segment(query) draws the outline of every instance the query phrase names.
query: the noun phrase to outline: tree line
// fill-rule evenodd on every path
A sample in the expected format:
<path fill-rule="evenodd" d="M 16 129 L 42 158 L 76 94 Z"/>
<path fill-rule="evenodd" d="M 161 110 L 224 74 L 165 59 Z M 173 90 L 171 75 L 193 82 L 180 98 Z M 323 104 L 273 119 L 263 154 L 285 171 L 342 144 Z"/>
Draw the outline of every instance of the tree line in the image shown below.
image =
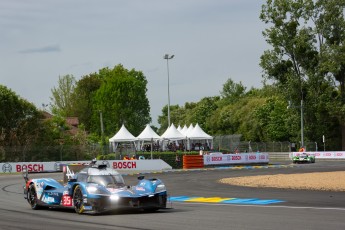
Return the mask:
<path fill-rule="evenodd" d="M 267 25 L 263 35 L 270 47 L 260 56 L 260 64 L 264 75 L 256 77 L 263 79 L 263 88 L 247 88 L 240 82 L 234 82 L 230 77 L 223 85 L 218 96 L 202 98 L 199 102 L 187 102 L 183 105 L 170 105 L 171 121 L 175 124 L 199 124 L 209 135 L 242 134 L 243 141 L 287 141 L 299 143 L 301 139 L 301 103 L 303 103 L 304 140 L 316 142 L 321 145 L 325 135 L 327 149 L 339 150 L 344 149 L 345 129 L 345 40 L 344 0 L 267 0 L 262 6 L 259 19 Z M 78 81 L 71 75 L 60 76 L 56 87 L 51 90 L 50 110 L 53 115 L 52 119 L 44 119 L 42 111 L 5 86 L 0 85 L 0 143 L 2 160 L 6 159 L 5 147 L 14 146 L 24 146 L 27 150 L 30 146 L 71 145 L 80 145 L 84 146 L 96 143 L 102 146 L 106 145 L 109 137 L 124 124 L 133 135 L 138 135 L 151 120 L 149 102 L 147 98 L 147 80 L 143 72 L 133 69 L 129 70 L 120 64 L 112 68 L 104 68 L 83 77 Z M 167 104 L 158 119 L 159 127 L 152 127 L 161 135 L 168 127 Z M 65 117 L 78 117 L 80 125 L 77 135 L 69 135 Z"/>

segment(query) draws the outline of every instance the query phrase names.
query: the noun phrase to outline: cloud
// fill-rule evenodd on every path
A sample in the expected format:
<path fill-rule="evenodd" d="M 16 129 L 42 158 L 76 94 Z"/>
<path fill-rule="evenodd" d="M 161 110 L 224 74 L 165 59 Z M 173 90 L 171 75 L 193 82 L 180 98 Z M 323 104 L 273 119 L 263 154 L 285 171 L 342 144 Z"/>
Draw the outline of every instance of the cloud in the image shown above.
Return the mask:
<path fill-rule="evenodd" d="M 25 53 L 23 54 L 34 53 L 43 53 L 56 52 L 60 52 L 61 50 L 59 45 L 47 45 L 49 46 L 45 46 L 36 48 L 32 48 L 19 51 L 19 53 Z"/>

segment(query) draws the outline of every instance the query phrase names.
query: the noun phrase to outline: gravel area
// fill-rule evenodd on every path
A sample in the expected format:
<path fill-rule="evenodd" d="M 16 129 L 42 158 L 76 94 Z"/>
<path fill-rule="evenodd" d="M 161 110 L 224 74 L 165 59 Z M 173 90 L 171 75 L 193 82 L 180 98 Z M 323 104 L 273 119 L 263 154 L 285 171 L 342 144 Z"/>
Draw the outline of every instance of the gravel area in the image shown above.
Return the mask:
<path fill-rule="evenodd" d="M 222 183 L 240 186 L 255 187 L 269 187 L 273 188 L 296 189 L 310 190 L 333 191 L 345 191 L 345 171 L 340 171 L 338 172 L 330 172 L 314 173 L 292 174 L 281 174 L 273 175 L 253 176 L 244 177 L 226 178 L 222 179 L 218 182 Z"/>

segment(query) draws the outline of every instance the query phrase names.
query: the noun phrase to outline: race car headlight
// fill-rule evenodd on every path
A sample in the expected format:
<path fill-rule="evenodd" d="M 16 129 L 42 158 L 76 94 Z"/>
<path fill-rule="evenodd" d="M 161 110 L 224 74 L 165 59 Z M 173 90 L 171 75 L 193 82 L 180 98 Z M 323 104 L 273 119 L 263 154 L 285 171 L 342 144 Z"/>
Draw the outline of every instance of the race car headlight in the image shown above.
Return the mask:
<path fill-rule="evenodd" d="M 161 184 L 157 185 L 155 192 L 157 193 L 161 192 L 166 191 L 166 186 L 164 184 Z"/>
<path fill-rule="evenodd" d="M 88 194 L 89 193 L 94 193 L 98 190 L 97 187 L 93 186 L 91 186 L 87 187 Z"/>
<path fill-rule="evenodd" d="M 110 198 L 110 200 L 115 201 L 119 200 L 119 196 L 117 195 L 111 195 Z"/>

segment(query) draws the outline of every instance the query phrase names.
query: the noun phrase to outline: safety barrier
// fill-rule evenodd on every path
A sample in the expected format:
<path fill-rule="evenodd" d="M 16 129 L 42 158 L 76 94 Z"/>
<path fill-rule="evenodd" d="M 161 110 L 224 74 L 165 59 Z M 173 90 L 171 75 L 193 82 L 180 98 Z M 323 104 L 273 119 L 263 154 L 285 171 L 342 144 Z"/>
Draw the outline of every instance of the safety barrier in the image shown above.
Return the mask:
<path fill-rule="evenodd" d="M 61 165 L 71 164 L 82 165 L 88 165 L 91 161 L 64 161 L 60 162 L 12 162 L 0 163 L 0 173 L 17 173 L 25 171 L 32 172 L 57 172 L 62 170 Z M 107 166 L 112 168 L 120 172 L 125 171 L 140 171 L 138 172 L 147 171 L 152 171 L 169 170 L 173 168 L 161 159 L 154 159 L 152 160 L 109 160 L 97 161 L 101 164 L 106 164 Z"/>
<path fill-rule="evenodd" d="M 345 151 L 329 151 L 319 152 L 315 152 L 309 151 L 311 152 L 291 152 L 290 154 L 290 158 L 295 157 L 293 156 L 298 156 L 303 153 L 304 154 L 308 154 L 314 156 L 315 156 L 316 159 L 345 159 Z"/>
<path fill-rule="evenodd" d="M 203 168 L 204 166 L 204 162 L 203 155 L 184 155 L 183 158 L 183 169 Z"/>

